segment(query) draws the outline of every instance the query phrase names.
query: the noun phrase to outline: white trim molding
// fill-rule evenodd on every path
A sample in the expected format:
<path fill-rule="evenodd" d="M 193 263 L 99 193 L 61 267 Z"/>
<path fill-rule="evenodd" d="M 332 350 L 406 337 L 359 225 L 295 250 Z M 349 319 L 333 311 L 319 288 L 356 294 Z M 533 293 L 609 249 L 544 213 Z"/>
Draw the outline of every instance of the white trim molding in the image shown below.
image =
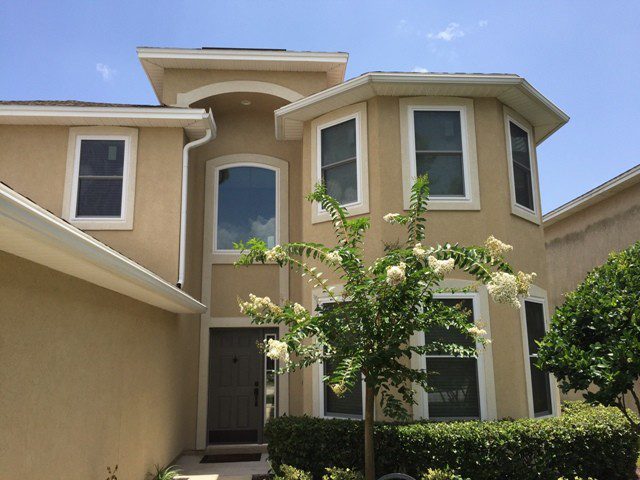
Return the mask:
<path fill-rule="evenodd" d="M 525 301 L 542 304 L 545 328 L 548 332 L 550 321 L 547 291 L 537 286 L 531 285 L 529 296 L 520 298 L 521 305 L 520 312 L 520 317 L 522 337 L 525 375 L 526 388 L 527 396 L 528 412 L 530 418 L 542 418 L 560 415 L 560 392 L 558 387 L 556 378 L 551 374 L 549 375 L 551 406 L 552 411 L 550 415 L 536 416 L 534 411 L 529 349 Z"/>
<path fill-rule="evenodd" d="M 286 87 L 273 83 L 260 81 L 234 80 L 209 84 L 199 87 L 187 92 L 177 94 L 176 107 L 188 107 L 199 100 L 222 94 L 237 92 L 247 92 L 260 93 L 278 97 L 291 102 L 299 100 L 303 98 L 302 94 Z"/>
<path fill-rule="evenodd" d="M 312 187 L 322 181 L 321 168 L 321 135 L 323 129 L 354 119 L 356 124 L 356 157 L 357 179 L 357 190 L 358 196 L 357 201 L 344 205 L 348 210 L 349 216 L 365 214 L 369 213 L 369 188 L 368 165 L 368 140 L 367 117 L 367 103 L 363 103 L 347 106 L 315 119 L 311 123 L 311 175 Z M 329 214 L 321 208 L 319 204 L 313 203 L 312 208 L 312 224 L 331 221 Z"/>
<path fill-rule="evenodd" d="M 165 280 L 68 223 L 59 218 L 8 187 L 0 182 L 0 250 L 26 259 L 107 289 L 120 293 L 134 299 L 175 313 L 186 314 L 201 313 L 207 309 L 204 305 Z"/>
<path fill-rule="evenodd" d="M 410 208 L 411 187 L 417 176 L 417 171 L 415 147 L 415 138 L 414 111 L 456 111 L 460 113 L 463 171 L 465 195 L 460 197 L 454 196 L 431 196 L 429 200 L 429 210 L 481 210 L 478 171 L 474 107 L 473 100 L 459 97 L 410 97 L 399 99 L 400 117 L 402 169 L 403 187 L 403 202 L 405 211 Z"/>
<path fill-rule="evenodd" d="M 485 345 L 477 344 L 478 386 L 479 390 L 480 420 L 495 420 L 497 416 L 495 385 L 493 363 L 492 347 L 490 343 Z M 487 332 L 487 337 L 491 339 L 491 323 L 489 309 L 489 299 L 486 287 L 480 286 L 475 293 L 435 293 L 433 298 L 469 298 L 473 300 L 474 321 L 482 320 L 484 328 Z M 417 392 L 416 398 L 417 404 L 413 408 L 413 418 L 416 420 L 429 418 L 428 407 L 428 393 L 416 384 L 415 388 Z M 465 280 L 447 279 L 440 286 L 444 288 L 462 289 L 470 287 L 473 282 Z M 413 355 L 411 359 L 411 366 L 415 369 L 426 369 L 426 357 Z M 424 345 L 424 332 L 417 332 L 410 341 L 415 345 Z"/>
<path fill-rule="evenodd" d="M 511 210 L 513 214 L 538 225 L 542 224 L 541 213 L 541 205 L 536 152 L 536 147 L 533 141 L 533 131 L 531 125 L 522 117 L 517 113 L 504 105 L 504 117 L 505 139 L 508 167 L 511 202 Z M 510 122 L 523 130 L 527 133 L 530 160 L 531 176 L 531 184 L 534 206 L 533 210 L 517 203 L 516 199 L 513 160 L 510 127 Z"/>
<path fill-rule="evenodd" d="M 138 129 L 122 127 L 74 127 L 69 129 L 69 134 L 62 216 L 67 221 L 80 229 L 89 230 L 132 230 L 134 221 L 136 170 L 138 143 Z M 125 141 L 121 209 L 120 217 L 76 217 L 76 211 L 78 196 L 79 173 L 81 144 L 85 140 L 121 140 Z"/>

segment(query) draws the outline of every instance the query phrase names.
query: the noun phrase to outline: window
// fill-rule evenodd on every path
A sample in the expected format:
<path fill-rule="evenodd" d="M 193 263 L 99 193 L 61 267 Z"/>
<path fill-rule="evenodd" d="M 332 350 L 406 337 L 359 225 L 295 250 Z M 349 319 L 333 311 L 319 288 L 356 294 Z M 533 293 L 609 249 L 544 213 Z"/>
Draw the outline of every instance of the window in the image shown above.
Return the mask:
<path fill-rule="evenodd" d="M 527 367 L 529 372 L 530 388 L 530 392 L 533 414 L 536 417 L 551 415 L 553 411 L 551 395 L 551 379 L 549 373 L 540 370 L 535 364 L 537 357 L 538 346 L 537 342 L 541 340 L 545 334 L 546 330 L 546 326 L 544 310 L 545 306 L 543 302 L 527 299 L 524 303 L 525 320 L 526 324 L 526 345 Z"/>
<path fill-rule="evenodd" d="M 400 120 L 402 136 L 401 147 L 402 151 L 404 208 L 409 209 L 411 187 L 416 177 L 425 174 L 429 175 L 430 189 L 430 208 L 444 210 L 476 210 L 480 209 L 476 151 L 473 100 L 460 98 L 428 97 L 400 98 Z"/>
<path fill-rule="evenodd" d="M 426 356 L 426 370 L 430 377 L 429 382 L 431 389 L 427 393 L 427 406 L 428 418 L 433 419 L 481 418 L 479 375 L 479 367 L 477 358 L 454 357 L 446 354 L 434 354 Z M 454 343 L 468 347 L 473 345 L 473 340 L 459 332 L 441 327 L 425 333 L 425 343 L 436 341 L 447 343 Z M 439 300 L 449 306 L 461 304 L 463 308 L 471 312 L 475 319 L 474 303 L 472 298 L 443 298 Z"/>
<path fill-rule="evenodd" d="M 234 250 L 234 243 L 245 241 L 255 237 L 264 240 L 270 249 L 278 243 L 277 226 L 277 173 L 275 169 L 264 166 L 246 165 L 221 167 L 217 169 L 216 184 L 216 218 L 215 251 Z"/>
<path fill-rule="evenodd" d="M 312 137 L 312 185 L 321 182 L 325 184 L 328 193 L 343 205 L 347 207 L 351 215 L 368 213 L 368 186 L 366 122 L 366 103 L 345 107 L 316 119 L 312 123 L 312 129 L 315 133 Z M 329 216 L 318 204 L 312 211 L 312 222 L 316 223 L 330 220 Z"/>
<path fill-rule="evenodd" d="M 430 181 L 430 197 L 464 197 L 465 194 L 461 124 L 461 111 L 413 110 L 416 173 L 418 176 L 428 174 Z"/>
<path fill-rule="evenodd" d="M 133 198 L 135 190 L 135 166 L 137 143 L 137 130 L 125 128 L 80 127 L 70 129 L 69 146 L 69 153 L 63 217 L 80 228 L 91 229 L 133 229 Z"/>
<path fill-rule="evenodd" d="M 507 153 L 510 182 L 512 209 L 512 213 L 535 223 L 539 224 L 539 200 L 536 189 L 537 183 L 537 176 L 535 154 L 535 149 L 531 141 L 532 131 L 528 124 L 515 113 L 505 106 L 505 128 L 507 143 Z"/>
<path fill-rule="evenodd" d="M 321 368 L 321 375 L 320 377 L 322 393 L 322 414 L 326 417 L 363 418 L 363 401 L 364 397 L 363 382 L 357 382 L 351 390 L 340 397 L 335 394 L 327 383 L 322 381 L 322 377 L 330 375 L 336 366 L 330 361 L 324 361 Z M 335 307 L 335 302 L 329 301 L 323 301 L 318 307 L 322 309 L 331 309 Z"/>
<path fill-rule="evenodd" d="M 277 416 L 277 379 L 278 361 L 270 358 L 265 355 L 264 358 L 264 367 L 265 371 L 264 382 L 264 405 L 265 409 L 264 414 L 264 420 L 265 424 L 269 420 Z M 264 338 L 265 343 L 272 339 L 277 339 L 277 334 L 273 333 L 267 333 Z"/>

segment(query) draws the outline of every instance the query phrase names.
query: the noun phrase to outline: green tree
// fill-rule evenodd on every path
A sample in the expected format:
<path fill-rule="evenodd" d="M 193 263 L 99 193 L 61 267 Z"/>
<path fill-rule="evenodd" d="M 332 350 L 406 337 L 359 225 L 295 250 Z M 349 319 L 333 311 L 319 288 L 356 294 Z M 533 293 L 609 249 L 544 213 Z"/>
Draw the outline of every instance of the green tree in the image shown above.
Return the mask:
<path fill-rule="evenodd" d="M 622 252 L 610 254 L 605 264 L 592 270 L 575 290 L 567 294 L 563 305 L 557 308 L 551 323 L 550 330 L 541 342 L 538 354 L 539 366 L 555 375 L 563 392 L 584 390 L 583 396 L 588 403 L 618 407 L 636 429 L 640 431 L 638 419 L 627 412 L 627 398 L 631 397 L 636 407 L 640 412 L 640 400 L 633 387 L 640 374 L 640 241 Z"/>
<path fill-rule="evenodd" d="M 468 312 L 460 307 L 451 307 L 434 300 L 434 293 L 438 291 L 445 275 L 456 268 L 469 274 L 480 284 L 486 284 L 495 301 L 520 307 L 517 296 L 526 292 L 534 274 L 514 273 L 502 256 L 512 248 L 491 236 L 483 246 L 469 248 L 451 244 L 428 247 L 422 245 L 425 235 L 425 215 L 429 191 L 427 177 L 419 177 L 413 185 L 409 212 L 405 214 L 387 214 L 383 219 L 406 229 L 406 244 L 386 249 L 385 255 L 366 265 L 363 251 L 364 234 L 371 224 L 368 218 L 347 219 L 347 210 L 327 194 L 324 185 L 318 185 L 307 199 L 318 203 L 331 217 L 337 243 L 333 246 L 294 242 L 268 249 L 263 241 L 256 239 L 236 246 L 244 252 L 236 264 L 243 265 L 270 262 L 299 271 L 301 275 L 335 301 L 333 308 L 310 312 L 297 303 L 274 304 L 269 298 L 250 295 L 249 300 L 240 303 L 240 310 L 256 324 L 284 324 L 289 331 L 279 340 L 271 339 L 265 347 L 268 357 L 280 359 L 281 372 L 303 368 L 328 359 L 335 367 L 330 376 L 323 378 L 337 395 L 342 395 L 363 379 L 365 384 L 365 478 L 371 480 L 375 477 L 373 440 L 374 403 L 377 397 L 385 414 L 400 419 L 407 418 L 406 405 L 415 404 L 415 385 L 428 389 L 427 372 L 409 367 L 411 356 L 442 352 L 458 356 L 476 356 L 475 348 L 435 341 L 421 346 L 412 345 L 410 338 L 416 332 L 442 328 L 457 330 L 481 343 L 486 343 L 486 331 L 472 322 Z M 323 273 L 313 263 L 333 271 L 343 286 L 340 298 L 335 296 Z"/>

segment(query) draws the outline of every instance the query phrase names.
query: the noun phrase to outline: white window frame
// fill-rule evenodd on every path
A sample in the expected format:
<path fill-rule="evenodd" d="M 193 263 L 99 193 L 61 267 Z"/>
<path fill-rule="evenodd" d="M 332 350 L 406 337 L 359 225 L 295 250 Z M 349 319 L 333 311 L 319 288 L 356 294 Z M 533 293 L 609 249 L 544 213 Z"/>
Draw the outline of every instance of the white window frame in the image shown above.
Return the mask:
<path fill-rule="evenodd" d="M 504 121 L 509 177 L 511 201 L 511 210 L 513 214 L 531 222 L 540 225 L 541 220 L 540 195 L 538 177 L 537 160 L 535 146 L 533 142 L 534 134 L 532 127 L 522 117 L 512 110 L 505 106 L 504 109 Z M 527 133 L 528 139 L 530 159 L 532 190 L 534 209 L 530 209 L 517 203 L 516 199 L 511 136 L 510 127 L 510 121 Z"/>
<path fill-rule="evenodd" d="M 114 127 L 76 127 L 69 130 L 68 153 L 62 214 L 63 218 L 78 228 L 88 230 L 132 230 L 134 217 L 138 130 L 134 128 Z M 77 206 L 81 144 L 82 140 L 123 140 L 125 143 L 121 208 L 121 213 L 119 217 L 76 217 Z"/>
<path fill-rule="evenodd" d="M 312 165 L 312 183 L 310 188 L 322 181 L 322 171 L 321 138 L 322 130 L 350 120 L 355 118 L 356 130 L 356 157 L 357 191 L 358 196 L 355 202 L 343 205 L 349 212 L 349 216 L 369 213 L 368 161 L 367 134 L 367 113 L 366 102 L 347 106 L 311 121 L 312 139 L 311 145 Z M 312 209 L 312 223 L 319 223 L 332 220 L 329 214 L 318 204 L 313 204 Z"/>
<path fill-rule="evenodd" d="M 411 187 L 417 176 L 414 112 L 419 111 L 456 111 L 460 113 L 461 127 L 462 155 L 465 196 L 447 196 L 429 197 L 429 210 L 480 210 L 480 195 L 478 173 L 474 107 L 472 99 L 441 97 L 412 97 L 399 99 L 400 113 L 401 147 L 403 182 L 403 201 L 405 211 L 410 208 Z"/>
<path fill-rule="evenodd" d="M 275 233 L 274 246 L 287 241 L 288 223 L 285 218 L 288 213 L 288 167 L 286 162 L 270 157 L 251 154 L 240 154 L 222 158 L 226 159 L 212 165 L 212 187 L 211 191 L 213 212 L 212 231 L 212 255 L 214 263 L 234 263 L 240 256 L 239 250 L 217 248 L 218 206 L 218 183 L 220 170 L 238 167 L 255 167 L 275 171 L 275 210 Z"/>
<path fill-rule="evenodd" d="M 529 296 L 520 298 L 521 305 L 520 314 L 522 333 L 524 363 L 528 411 L 529 417 L 538 419 L 558 416 L 560 411 L 560 405 L 559 392 L 555 377 L 549 372 L 551 408 L 551 413 L 546 415 L 535 415 L 533 402 L 533 398 L 530 362 L 530 358 L 528 342 L 528 335 L 526 314 L 525 301 L 542 304 L 543 312 L 545 331 L 549 331 L 549 314 L 547 292 L 538 287 L 531 286 Z"/>
<path fill-rule="evenodd" d="M 364 418 L 366 395 L 366 385 L 363 377 L 362 382 L 362 415 L 340 414 L 325 413 L 325 382 L 323 381 L 324 373 L 324 361 L 314 365 L 313 375 L 314 379 L 313 386 L 314 384 L 314 404 L 313 406 L 314 416 L 321 418 L 336 418 L 360 420 Z M 313 311 L 323 304 L 344 301 L 343 295 L 335 294 L 335 300 L 316 289 L 313 299 Z"/>
<path fill-rule="evenodd" d="M 450 417 L 433 419 L 439 421 L 470 420 L 484 420 L 488 418 L 487 397 L 485 371 L 485 346 L 477 342 L 476 344 L 477 358 L 478 391 L 480 415 L 479 417 Z M 473 318 L 474 322 L 481 320 L 479 299 L 477 293 L 435 293 L 433 299 L 471 299 L 473 303 Z M 420 411 L 419 418 L 430 419 L 429 413 L 428 396 L 428 392 L 424 391 L 421 387 L 417 387 L 418 395 L 418 404 L 415 408 Z M 419 355 L 417 359 L 417 365 L 420 370 L 426 370 L 427 358 L 458 358 L 451 355 Z M 424 332 L 417 332 L 418 345 L 425 345 L 425 337 Z"/>

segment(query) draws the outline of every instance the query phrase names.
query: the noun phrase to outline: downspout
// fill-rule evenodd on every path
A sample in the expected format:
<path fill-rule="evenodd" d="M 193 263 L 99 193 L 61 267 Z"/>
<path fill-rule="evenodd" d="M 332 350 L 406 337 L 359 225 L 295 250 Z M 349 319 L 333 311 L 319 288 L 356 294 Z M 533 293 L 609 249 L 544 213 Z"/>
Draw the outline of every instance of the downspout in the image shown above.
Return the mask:
<path fill-rule="evenodd" d="M 186 249 L 186 236 L 188 197 L 189 163 L 189 153 L 191 149 L 203 145 L 216 137 L 217 128 L 211 110 L 203 117 L 208 122 L 209 126 L 205 131 L 205 135 L 201 138 L 188 143 L 183 148 L 182 175 L 181 209 L 180 224 L 179 259 L 179 267 L 177 287 L 182 289 L 185 277 Z"/>

